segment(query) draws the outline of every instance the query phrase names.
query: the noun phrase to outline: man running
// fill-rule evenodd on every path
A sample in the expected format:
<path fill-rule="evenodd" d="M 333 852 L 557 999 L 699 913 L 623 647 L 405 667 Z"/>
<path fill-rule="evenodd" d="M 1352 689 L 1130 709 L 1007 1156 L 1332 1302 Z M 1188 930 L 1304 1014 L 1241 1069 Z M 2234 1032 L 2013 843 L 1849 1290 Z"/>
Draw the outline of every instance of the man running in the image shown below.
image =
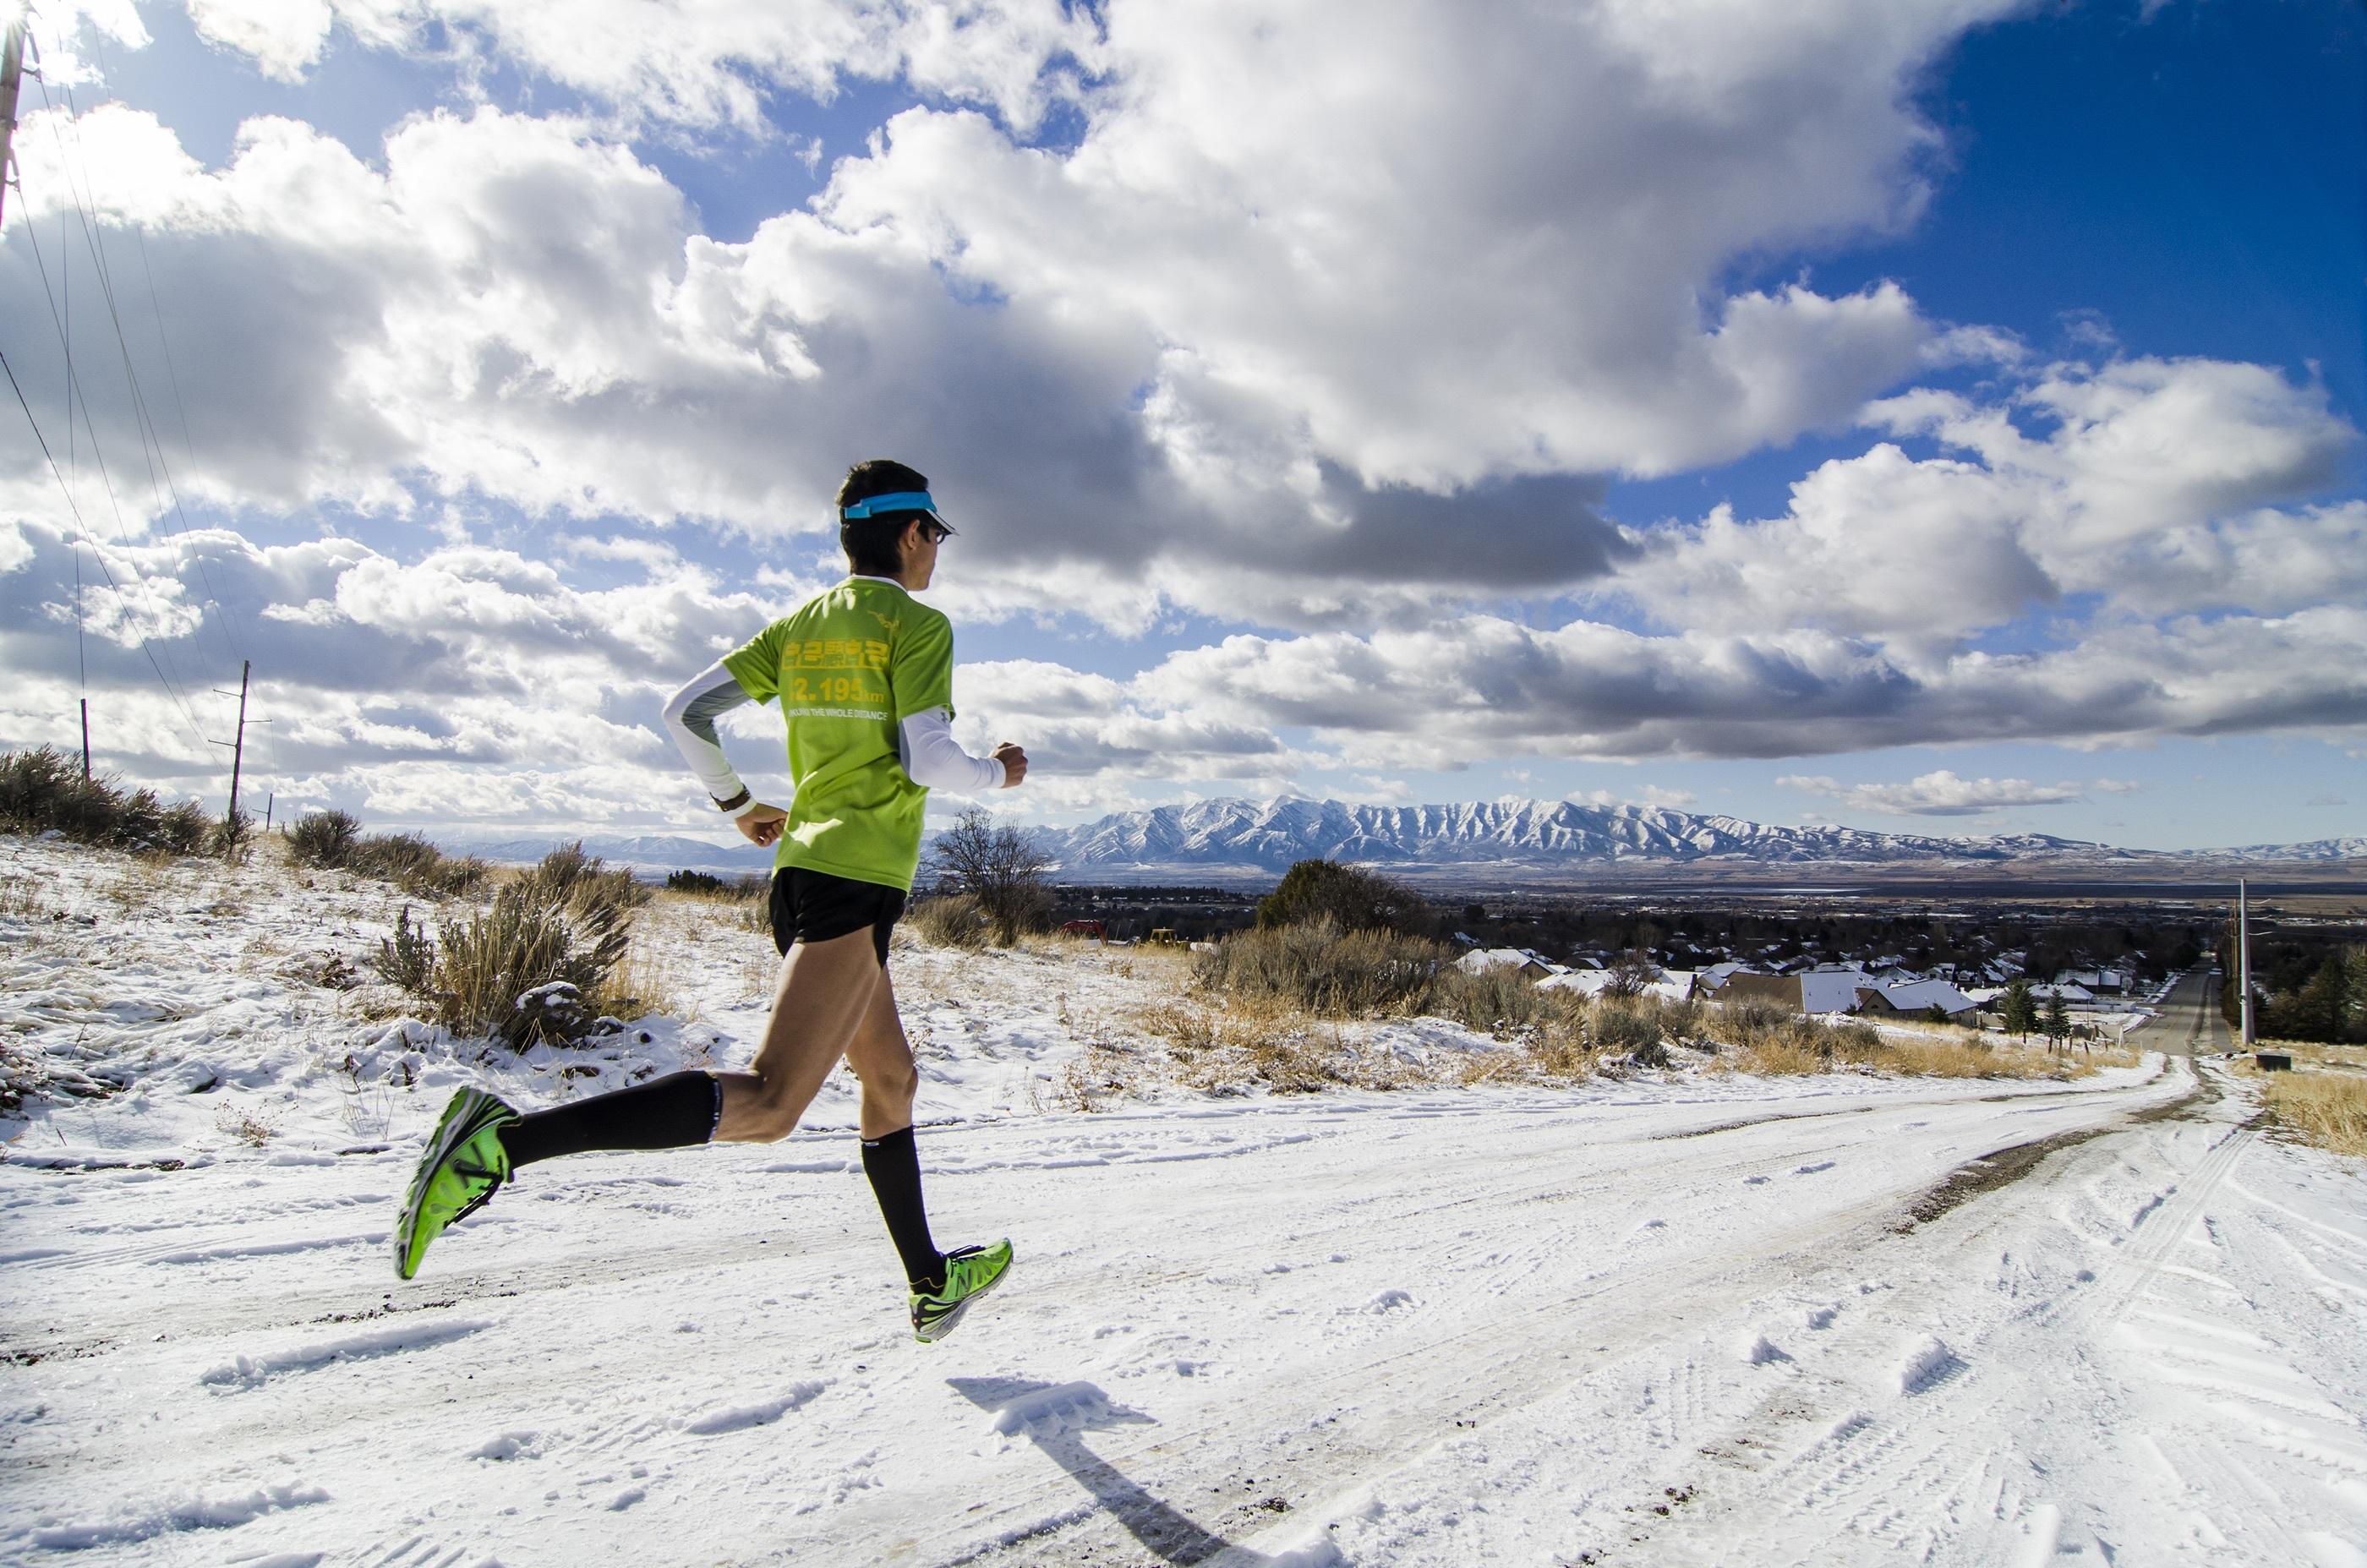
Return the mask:
<path fill-rule="evenodd" d="M 654 1149 L 715 1142 L 773 1142 L 787 1137 L 842 1056 L 860 1081 L 863 1163 L 909 1280 L 911 1324 L 921 1341 L 941 1338 L 1010 1266 L 1009 1241 L 939 1253 L 930 1235 L 912 1123 L 917 1072 L 886 971 L 889 941 L 917 868 L 926 793 L 932 786 L 973 791 L 1019 785 L 1027 772 L 1024 750 L 1005 742 L 988 758 L 969 757 L 951 737 L 951 631 L 946 616 L 910 597 L 929 585 L 942 541 L 952 535 L 917 470 L 889 460 L 855 464 L 838 492 L 842 540 L 851 574 L 691 681 L 665 706 L 667 728 L 718 806 L 753 843 L 778 846 L 770 896 L 773 933 L 783 956 L 764 1041 L 748 1073 L 685 1072 L 527 1115 L 482 1090 L 461 1089 L 447 1108 L 416 1171 L 393 1241 L 399 1276 L 411 1279 L 437 1235 L 491 1198 L 520 1166 L 592 1149 Z M 754 800 L 717 743 L 715 718 L 733 705 L 779 699 L 795 791 L 787 810 Z"/>

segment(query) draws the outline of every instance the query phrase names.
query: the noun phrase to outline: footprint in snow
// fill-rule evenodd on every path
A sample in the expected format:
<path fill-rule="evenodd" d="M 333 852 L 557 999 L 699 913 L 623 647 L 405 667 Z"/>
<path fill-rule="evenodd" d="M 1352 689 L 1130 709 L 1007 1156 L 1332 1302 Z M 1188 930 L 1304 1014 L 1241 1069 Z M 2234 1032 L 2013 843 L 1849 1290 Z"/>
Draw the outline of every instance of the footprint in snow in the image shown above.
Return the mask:
<path fill-rule="evenodd" d="M 1815 1174 L 1832 1169 L 1837 1162 L 1831 1160 L 1800 1166 L 1793 1174 L 1799 1175 Z"/>

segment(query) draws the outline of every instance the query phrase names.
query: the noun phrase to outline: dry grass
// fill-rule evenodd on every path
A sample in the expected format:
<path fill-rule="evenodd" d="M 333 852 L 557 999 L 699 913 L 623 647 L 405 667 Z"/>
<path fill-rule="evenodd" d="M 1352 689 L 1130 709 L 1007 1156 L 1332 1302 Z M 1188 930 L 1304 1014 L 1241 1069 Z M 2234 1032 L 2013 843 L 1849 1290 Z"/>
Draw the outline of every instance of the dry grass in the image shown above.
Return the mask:
<path fill-rule="evenodd" d="M 0 876 L 0 917 L 31 920 L 45 918 L 51 913 L 40 883 L 36 879 L 13 875 Z"/>
<path fill-rule="evenodd" d="M 2253 1050 L 2289 1055 L 2297 1065 L 2305 1064 L 2326 1066 L 2367 1069 L 2367 1045 L 2331 1043 L 2316 1042 L 2261 1039 L 2257 1042 Z"/>
<path fill-rule="evenodd" d="M 980 952 L 991 945 L 994 929 L 983 907 L 976 897 L 967 894 L 932 895 L 910 905 L 903 922 L 933 946 Z"/>
<path fill-rule="evenodd" d="M 1138 1010 L 1130 1020 L 1141 1032 L 1166 1043 L 1170 1059 L 1163 1066 L 1178 1082 L 1207 1093 L 1238 1094 L 1261 1087 L 1272 1093 L 1310 1093 L 1336 1088 L 1393 1089 L 1452 1081 L 1444 1069 L 1354 1037 L 1337 1020 L 1324 1018 L 1274 996 L 1242 1000 L 1176 999 Z"/>
<path fill-rule="evenodd" d="M 2102 1065 L 2134 1065 L 2135 1054 L 2106 1047 L 2085 1055 L 2059 1055 L 2002 1043 L 1999 1039 L 1949 1026 L 1891 1026 L 1890 1037 L 1865 1021 L 1822 1022 L 1761 1003 L 1739 1003 L 1703 1009 L 1709 1035 L 1729 1048 L 1718 1059 L 1721 1071 L 1772 1077 L 1809 1076 L 1836 1071 L 1869 1071 L 1897 1075 L 1975 1079 L 2068 1079 L 2086 1076 Z"/>
<path fill-rule="evenodd" d="M 238 1142 L 258 1149 L 265 1146 L 277 1131 L 274 1125 L 251 1113 L 225 1104 L 219 1111 L 216 1121 L 218 1130 Z"/>
<path fill-rule="evenodd" d="M 2260 1075 L 2260 1101 L 2277 1123 L 2305 1142 L 2340 1154 L 2367 1159 L 2367 1077 L 2328 1070 L 2325 1072 L 2282 1072 Z"/>

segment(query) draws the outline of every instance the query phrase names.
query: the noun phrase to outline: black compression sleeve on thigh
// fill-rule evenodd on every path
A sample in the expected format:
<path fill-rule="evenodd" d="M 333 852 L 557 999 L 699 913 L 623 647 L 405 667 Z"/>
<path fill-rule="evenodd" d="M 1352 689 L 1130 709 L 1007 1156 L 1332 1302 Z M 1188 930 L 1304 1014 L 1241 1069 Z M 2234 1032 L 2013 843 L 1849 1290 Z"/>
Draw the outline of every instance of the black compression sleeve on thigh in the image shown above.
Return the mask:
<path fill-rule="evenodd" d="M 658 1149 L 709 1143 L 720 1114 L 720 1079 L 707 1072 L 684 1071 L 623 1089 L 527 1115 L 500 1134 L 514 1168 L 561 1156 L 598 1149 Z"/>
<path fill-rule="evenodd" d="M 908 1127 L 876 1140 L 865 1140 L 862 1145 L 863 1163 L 909 1280 L 915 1288 L 936 1289 L 942 1286 L 943 1257 L 932 1239 L 924 1205 L 913 1129 Z"/>

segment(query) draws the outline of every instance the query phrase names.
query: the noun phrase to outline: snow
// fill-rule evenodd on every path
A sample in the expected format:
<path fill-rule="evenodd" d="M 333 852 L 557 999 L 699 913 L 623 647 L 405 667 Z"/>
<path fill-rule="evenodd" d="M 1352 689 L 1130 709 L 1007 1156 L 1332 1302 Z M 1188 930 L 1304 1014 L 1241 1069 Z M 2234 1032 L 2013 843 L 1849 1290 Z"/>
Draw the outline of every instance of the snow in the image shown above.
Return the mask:
<path fill-rule="evenodd" d="M 401 900 L 375 885 L 137 862 L 0 839 L 0 1041 L 13 1077 L 109 1092 L 29 1100 L 0 1162 L 0 1314 L 13 1358 L 0 1402 L 0 1559 L 15 1562 L 1167 1562 L 1351 1564 L 2360 1563 L 2367 1556 L 2367 1217 L 2359 1166 L 2264 1136 L 2246 1087 L 2187 1051 L 2225 1047 L 2195 977 L 2135 1034 L 2146 1063 L 2066 1083 L 1638 1072 L 1574 1086 L 1206 1096 L 1171 1086 L 1083 1114 L 1061 1088 L 1082 1054 L 1139 1045 L 1131 1010 L 1172 989 L 1174 960 L 1076 946 L 984 956 L 899 947 L 893 965 L 923 1064 L 922 1148 L 940 1243 L 1014 1238 L 1014 1275 L 944 1344 L 916 1346 L 854 1145 L 851 1086 L 834 1078 L 806 1128 L 782 1145 L 592 1156 L 537 1168 L 438 1245 L 420 1280 L 394 1281 L 386 1230 L 420 1139 L 454 1085 L 475 1080 L 537 1104 L 686 1064 L 743 1062 L 760 1029 L 769 945 L 723 915 L 664 905 L 651 919 L 676 1008 L 586 1052 L 487 1053 L 403 1016 L 381 988 L 311 982 L 369 952 Z M 1421 1055 L 1481 1043 L 1436 1019 L 1365 1032 L 1374 1046 Z"/>

